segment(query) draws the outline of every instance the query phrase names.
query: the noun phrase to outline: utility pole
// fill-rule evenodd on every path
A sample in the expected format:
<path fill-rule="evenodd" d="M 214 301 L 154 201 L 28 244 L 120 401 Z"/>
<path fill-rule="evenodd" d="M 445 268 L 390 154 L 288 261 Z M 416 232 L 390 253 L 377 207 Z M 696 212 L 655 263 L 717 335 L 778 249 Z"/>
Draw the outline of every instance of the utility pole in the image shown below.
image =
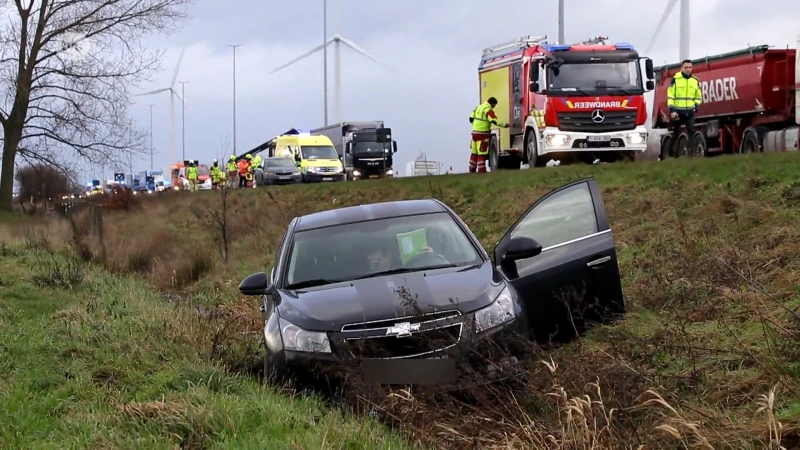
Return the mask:
<path fill-rule="evenodd" d="M 154 170 L 154 158 L 153 135 L 153 108 L 154 104 L 149 104 L 150 118 L 150 162 L 151 170 Z"/>
<path fill-rule="evenodd" d="M 327 33 L 327 0 L 323 0 L 323 76 L 324 87 L 323 91 L 324 105 L 324 125 L 328 127 L 328 71 L 327 73 L 328 64 L 327 39 L 328 41 Z"/>
<path fill-rule="evenodd" d="M 190 82 L 184 81 L 179 82 L 182 86 L 181 100 L 182 104 L 182 161 L 186 161 L 186 154 L 185 156 L 186 145 L 185 138 L 186 140 L 185 125 L 185 85 Z"/>
<path fill-rule="evenodd" d="M 227 46 L 233 48 L 233 154 L 237 154 L 237 144 L 236 121 L 236 48 L 241 46 L 241 44 L 228 44 Z"/>
<path fill-rule="evenodd" d="M 559 0 L 558 7 L 558 44 L 565 44 L 565 0 Z"/>

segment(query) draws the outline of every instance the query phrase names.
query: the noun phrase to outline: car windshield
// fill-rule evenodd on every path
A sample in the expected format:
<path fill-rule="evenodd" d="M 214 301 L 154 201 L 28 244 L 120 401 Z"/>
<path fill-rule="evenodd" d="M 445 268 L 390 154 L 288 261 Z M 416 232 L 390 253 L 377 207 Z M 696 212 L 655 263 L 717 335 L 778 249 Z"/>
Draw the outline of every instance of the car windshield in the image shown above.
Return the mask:
<path fill-rule="evenodd" d="M 353 154 L 363 154 L 367 153 L 372 154 L 378 154 L 379 158 L 382 153 L 388 153 L 392 147 L 392 143 L 377 143 L 379 142 L 354 142 L 352 148 Z"/>
<path fill-rule="evenodd" d="M 265 158 L 264 167 L 291 167 L 295 166 L 294 161 L 289 158 L 270 158 L 266 159 Z"/>
<path fill-rule="evenodd" d="M 366 278 L 383 274 L 418 271 L 444 267 L 470 266 L 481 262 L 482 258 L 467 236 L 448 213 L 436 213 L 375 220 L 298 232 L 294 237 L 286 281 L 287 288 Z"/>
<path fill-rule="evenodd" d="M 311 160 L 316 159 L 340 159 L 334 147 L 329 145 L 302 145 L 301 148 L 303 158 Z"/>
<path fill-rule="evenodd" d="M 598 63 L 565 63 L 556 70 L 551 67 L 548 71 L 548 78 L 547 91 L 563 92 L 572 95 L 595 95 L 599 93 L 620 94 L 629 94 L 633 92 L 642 91 L 641 71 L 637 60 L 627 61 L 628 62 Z"/>
<path fill-rule="evenodd" d="M 198 169 L 198 175 L 207 175 L 209 174 L 209 170 L 207 167 L 203 166 L 199 166 Z"/>

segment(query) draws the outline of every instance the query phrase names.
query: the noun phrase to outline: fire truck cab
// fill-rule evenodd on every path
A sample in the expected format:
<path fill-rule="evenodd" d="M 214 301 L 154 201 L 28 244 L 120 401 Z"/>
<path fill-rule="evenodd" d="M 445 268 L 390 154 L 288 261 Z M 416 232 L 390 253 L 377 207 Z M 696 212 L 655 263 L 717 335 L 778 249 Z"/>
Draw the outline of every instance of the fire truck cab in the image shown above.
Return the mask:
<path fill-rule="evenodd" d="M 616 161 L 622 159 L 633 160 L 636 154 L 646 151 L 648 133 L 645 127 L 647 115 L 644 93 L 654 88 L 652 60 L 641 57 L 631 44 L 623 43 L 605 45 L 605 36 L 572 45 L 548 44 L 547 37 L 524 36 L 519 39 L 484 49 L 478 70 L 480 102 L 494 96 L 499 101 L 495 111 L 500 121 L 509 123 L 509 129 L 493 129 L 490 144 L 489 169 L 518 169 L 521 163 L 536 167 L 544 166 L 551 160 L 565 161 L 578 160 L 590 163 Z M 645 59 L 645 81 L 640 62 Z"/>

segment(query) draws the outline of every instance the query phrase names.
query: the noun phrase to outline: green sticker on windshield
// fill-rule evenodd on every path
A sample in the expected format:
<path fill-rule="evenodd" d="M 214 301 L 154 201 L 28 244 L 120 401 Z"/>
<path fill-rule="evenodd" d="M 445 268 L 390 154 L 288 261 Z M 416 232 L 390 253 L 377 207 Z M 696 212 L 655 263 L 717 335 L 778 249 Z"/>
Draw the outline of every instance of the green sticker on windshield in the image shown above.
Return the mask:
<path fill-rule="evenodd" d="M 423 248 L 428 247 L 426 228 L 420 229 L 405 233 L 401 233 L 397 234 L 398 245 L 402 262 L 406 263 L 408 259 L 421 252 Z"/>

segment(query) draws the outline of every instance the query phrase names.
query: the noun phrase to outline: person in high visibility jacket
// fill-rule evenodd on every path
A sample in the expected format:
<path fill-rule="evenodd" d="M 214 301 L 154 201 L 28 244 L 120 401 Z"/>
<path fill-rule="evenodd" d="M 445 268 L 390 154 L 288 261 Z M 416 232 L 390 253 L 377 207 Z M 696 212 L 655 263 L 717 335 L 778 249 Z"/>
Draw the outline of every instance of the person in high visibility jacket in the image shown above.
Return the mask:
<path fill-rule="evenodd" d="M 256 154 L 253 158 L 251 166 L 252 170 L 254 176 L 256 170 L 260 167 L 262 163 L 262 159 L 260 155 Z M 255 178 L 253 175 L 253 183 L 255 186 Z"/>
<path fill-rule="evenodd" d="M 246 182 L 245 187 L 255 187 L 255 175 L 254 177 L 255 170 L 255 166 L 252 154 L 246 154 L 246 158 L 248 161 L 248 165 L 246 177 Z"/>
<path fill-rule="evenodd" d="M 212 189 L 219 189 L 220 182 L 224 180 L 224 176 L 222 171 L 218 164 L 218 160 L 214 158 L 212 165 L 210 169 L 210 175 L 212 183 Z"/>
<path fill-rule="evenodd" d="M 227 187 L 232 188 L 236 186 L 237 170 L 237 165 L 235 159 L 235 155 L 230 155 L 229 159 L 226 165 L 227 177 Z"/>
<path fill-rule="evenodd" d="M 475 108 L 470 116 L 470 123 L 472 124 L 471 145 L 471 153 L 469 161 L 469 172 L 473 173 L 477 172 L 482 173 L 486 172 L 486 161 L 489 154 L 489 143 L 491 136 L 491 126 L 493 125 L 504 128 L 508 128 L 508 124 L 499 121 L 493 109 L 498 103 L 496 98 L 490 97 L 487 101 Z"/>
<path fill-rule="evenodd" d="M 679 157 L 680 150 L 676 147 L 681 134 L 681 129 L 685 124 L 690 146 L 694 145 L 695 123 L 695 115 L 702 101 L 702 93 L 698 79 L 692 75 L 692 61 L 687 59 L 683 61 L 681 71 L 675 74 L 667 91 L 667 103 L 670 113 L 672 124 L 672 138 L 669 150 L 669 156 Z M 662 154 L 662 159 L 666 156 Z"/>
<path fill-rule="evenodd" d="M 191 161 L 188 168 L 186 168 L 186 176 L 190 186 L 190 191 L 198 191 L 198 170 L 194 162 L 195 161 Z"/>
<path fill-rule="evenodd" d="M 245 188 L 246 184 L 247 175 L 249 171 L 250 161 L 248 158 L 244 158 L 238 162 L 239 187 L 240 188 Z"/>

